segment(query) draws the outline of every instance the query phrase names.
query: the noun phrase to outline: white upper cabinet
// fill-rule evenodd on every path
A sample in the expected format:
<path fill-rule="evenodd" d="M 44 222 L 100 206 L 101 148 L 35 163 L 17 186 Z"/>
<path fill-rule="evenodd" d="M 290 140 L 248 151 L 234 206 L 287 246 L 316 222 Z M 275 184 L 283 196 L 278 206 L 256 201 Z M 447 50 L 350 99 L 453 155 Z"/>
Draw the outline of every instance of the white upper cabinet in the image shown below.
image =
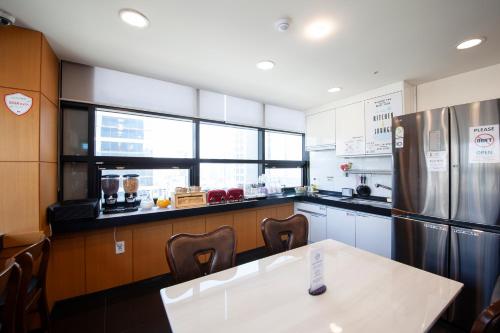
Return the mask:
<path fill-rule="evenodd" d="M 336 117 L 335 125 L 336 143 L 336 152 L 337 156 L 356 156 L 365 155 L 365 127 L 364 102 L 359 102 L 349 105 L 337 108 L 335 113 Z"/>
<path fill-rule="evenodd" d="M 305 142 L 306 150 L 310 150 L 333 149 L 335 145 L 335 109 L 326 111 L 306 116 L 306 133 Z"/>
<path fill-rule="evenodd" d="M 402 115 L 403 113 L 403 108 L 402 93 L 398 92 L 371 99 L 365 101 L 364 111 L 365 119 L 366 154 L 367 155 L 377 155 L 392 154 L 392 117 Z"/>

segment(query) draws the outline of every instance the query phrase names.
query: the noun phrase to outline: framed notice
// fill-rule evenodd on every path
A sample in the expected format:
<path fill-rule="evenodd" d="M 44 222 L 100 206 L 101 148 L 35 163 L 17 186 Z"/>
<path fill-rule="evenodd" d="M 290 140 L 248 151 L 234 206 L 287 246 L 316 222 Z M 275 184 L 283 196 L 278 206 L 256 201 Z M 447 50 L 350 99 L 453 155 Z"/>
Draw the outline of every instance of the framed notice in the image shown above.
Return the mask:
<path fill-rule="evenodd" d="M 378 155 L 379 154 L 392 154 L 392 120 L 393 116 L 398 116 L 402 114 L 402 96 L 401 92 L 391 94 L 382 96 L 365 101 L 365 125 L 366 147 L 366 154 Z"/>

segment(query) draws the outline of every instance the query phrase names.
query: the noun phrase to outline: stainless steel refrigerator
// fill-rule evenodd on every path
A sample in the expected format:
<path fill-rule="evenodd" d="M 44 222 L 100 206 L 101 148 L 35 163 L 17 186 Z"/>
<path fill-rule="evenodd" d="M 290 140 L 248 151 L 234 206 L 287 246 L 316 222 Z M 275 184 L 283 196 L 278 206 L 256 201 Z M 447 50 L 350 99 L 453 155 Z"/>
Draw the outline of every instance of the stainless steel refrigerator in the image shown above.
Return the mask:
<path fill-rule="evenodd" d="M 393 254 L 395 260 L 463 282 L 464 288 L 447 313 L 447 319 L 456 325 L 468 330 L 476 317 L 490 302 L 491 295 L 500 272 L 500 145 L 499 141 L 500 99 L 425 111 L 393 118 L 393 162 L 394 166 L 393 185 Z"/>

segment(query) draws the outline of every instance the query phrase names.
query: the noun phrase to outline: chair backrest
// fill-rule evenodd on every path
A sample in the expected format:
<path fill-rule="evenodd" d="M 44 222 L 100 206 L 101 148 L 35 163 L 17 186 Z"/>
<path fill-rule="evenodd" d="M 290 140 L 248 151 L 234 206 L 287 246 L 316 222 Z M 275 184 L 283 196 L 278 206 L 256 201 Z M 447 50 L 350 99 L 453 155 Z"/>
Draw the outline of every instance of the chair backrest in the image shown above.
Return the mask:
<path fill-rule="evenodd" d="M 287 218 L 287 219 L 282 220 L 271 218 L 264 219 L 261 223 L 261 230 L 266 247 L 271 254 L 279 253 L 302 246 L 307 245 L 308 237 L 308 220 L 303 214 L 297 214 Z"/>
<path fill-rule="evenodd" d="M 471 330 L 471 333 L 493 333 L 500 332 L 500 276 L 498 276 L 491 298 L 491 305 L 482 311 L 476 319 Z"/>
<path fill-rule="evenodd" d="M 235 265 L 236 247 L 236 239 L 234 229 L 229 226 L 223 226 L 213 231 L 205 234 L 178 234 L 173 236 L 167 241 L 166 248 L 166 257 L 172 273 L 177 283 L 197 278 L 209 274 L 233 267 Z M 207 253 L 210 257 L 206 263 L 202 263 L 202 258 L 206 258 Z"/>
<path fill-rule="evenodd" d="M 16 328 L 15 319 L 16 309 L 21 277 L 21 270 L 18 264 L 13 260 L 6 263 L 6 267 L 0 274 L 0 296 L 2 300 L 2 310 L 0 316 L 1 332 L 14 333 Z"/>
<path fill-rule="evenodd" d="M 47 237 L 17 253 L 14 257 L 21 268 L 22 272 L 16 315 L 17 328 L 19 332 L 25 332 L 26 330 L 25 314 L 26 308 L 29 304 L 32 296 L 42 297 L 41 294 L 46 292 L 46 277 L 50 252 L 50 241 Z M 43 294 L 43 298 L 46 299 Z"/>

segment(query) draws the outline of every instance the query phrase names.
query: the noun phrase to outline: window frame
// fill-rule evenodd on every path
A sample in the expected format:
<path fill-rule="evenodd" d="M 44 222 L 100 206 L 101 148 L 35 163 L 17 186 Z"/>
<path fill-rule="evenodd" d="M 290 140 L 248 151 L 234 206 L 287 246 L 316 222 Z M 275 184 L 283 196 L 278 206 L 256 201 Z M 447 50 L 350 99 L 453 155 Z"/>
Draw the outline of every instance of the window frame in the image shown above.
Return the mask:
<path fill-rule="evenodd" d="M 59 139 L 60 154 L 59 173 L 59 200 L 63 200 L 64 196 L 63 172 L 64 164 L 73 162 L 86 163 L 88 175 L 87 180 L 87 192 L 88 198 L 100 198 L 100 178 L 102 169 L 174 169 L 179 168 L 190 170 L 189 185 L 200 184 L 200 163 L 247 164 L 258 164 L 258 176 L 263 175 L 266 168 L 302 168 L 302 184 L 308 184 L 309 156 L 305 149 L 305 134 L 296 132 L 270 129 L 265 128 L 227 123 L 223 121 L 210 120 L 141 110 L 122 108 L 69 101 L 61 101 L 60 106 L 61 111 L 59 120 L 61 125 Z M 97 109 L 103 111 L 131 113 L 137 115 L 150 116 L 193 121 L 193 158 L 132 157 L 110 156 L 96 156 L 95 141 L 95 117 Z M 258 130 L 258 159 L 216 159 L 200 158 L 200 123 L 207 123 Z M 63 120 L 65 108 L 77 109 L 88 113 L 88 152 L 87 156 L 63 155 Z M 265 160 L 265 131 L 294 134 L 302 136 L 302 161 Z"/>

